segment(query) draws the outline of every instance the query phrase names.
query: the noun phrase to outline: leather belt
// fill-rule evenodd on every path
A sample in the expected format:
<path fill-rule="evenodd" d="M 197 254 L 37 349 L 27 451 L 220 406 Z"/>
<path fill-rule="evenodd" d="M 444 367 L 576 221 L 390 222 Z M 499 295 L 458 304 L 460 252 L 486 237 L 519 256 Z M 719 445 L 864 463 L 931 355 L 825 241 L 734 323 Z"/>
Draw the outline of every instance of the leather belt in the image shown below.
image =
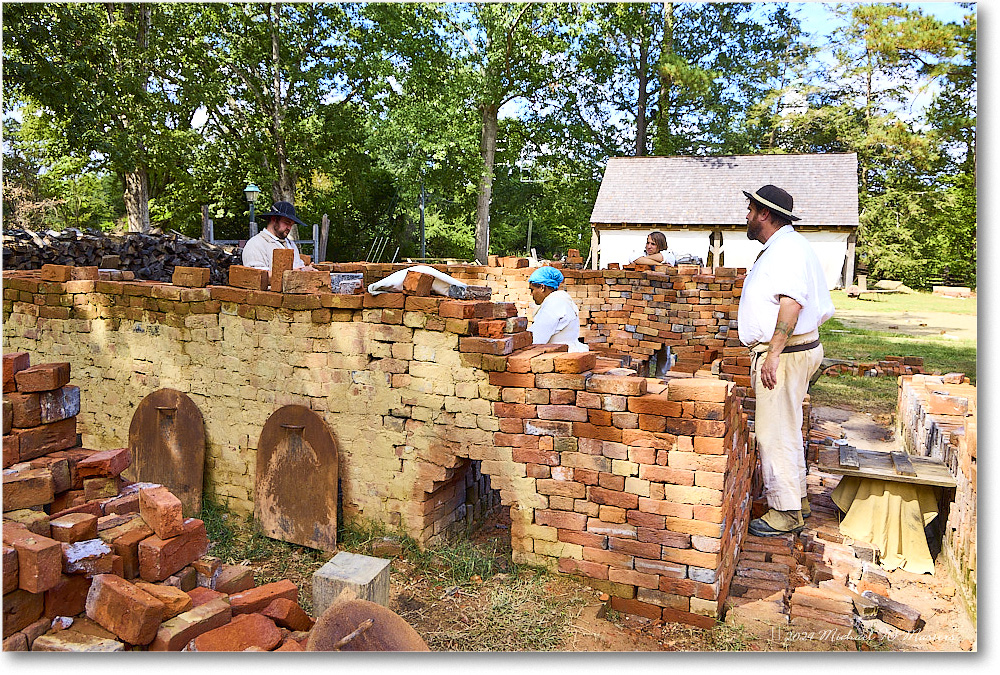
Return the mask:
<path fill-rule="evenodd" d="M 821 345 L 819 338 L 815 340 L 807 343 L 783 347 L 782 353 L 792 353 L 810 350 Z"/>

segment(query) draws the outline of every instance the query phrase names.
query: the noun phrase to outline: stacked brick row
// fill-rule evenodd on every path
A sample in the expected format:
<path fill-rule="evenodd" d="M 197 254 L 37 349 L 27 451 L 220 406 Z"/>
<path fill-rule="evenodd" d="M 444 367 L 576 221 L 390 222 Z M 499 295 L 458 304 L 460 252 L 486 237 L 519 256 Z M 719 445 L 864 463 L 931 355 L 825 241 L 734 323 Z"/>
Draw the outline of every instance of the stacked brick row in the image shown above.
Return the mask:
<path fill-rule="evenodd" d="M 851 363 L 840 363 L 832 365 L 823 370 L 823 374 L 830 377 L 836 377 L 842 374 L 847 374 L 857 376 L 894 376 L 923 374 L 923 357 L 901 356 L 887 356 L 882 360 L 873 362 Z"/>
<path fill-rule="evenodd" d="M 614 609 L 666 620 L 710 626 L 718 616 L 748 513 L 751 458 L 738 405 L 725 381 L 675 378 L 668 385 L 638 377 L 592 373 L 597 355 L 552 351 L 550 347 L 536 346 L 508 358 L 506 371 L 492 373 L 489 381 L 501 387 L 501 401 L 493 405 L 501 427 L 494 444 L 511 448 L 514 462 L 522 462 L 539 498 L 533 507 L 512 511 L 512 545 L 526 560 L 555 560 L 559 570 L 580 576 L 611 594 Z"/>
<path fill-rule="evenodd" d="M 899 378 L 897 432 L 904 448 L 908 453 L 940 459 L 948 466 L 957 483 L 954 499 L 950 506 L 942 545 L 953 576 L 961 594 L 972 615 L 976 615 L 977 558 L 977 390 L 960 372 L 942 376 L 917 375 Z"/>
<path fill-rule="evenodd" d="M 27 352 L 4 354 L 3 627 L 4 651 L 120 651 L 124 649 L 179 650 L 200 634 L 227 625 L 234 615 L 256 612 L 271 622 L 272 632 L 309 629 L 311 622 L 297 605 L 297 589 L 290 581 L 254 589 L 252 569 L 221 564 L 219 560 L 205 555 L 209 545 L 203 521 L 184 517 L 180 500 L 161 485 L 128 482 L 121 475 L 131 462 L 128 448 L 97 451 L 76 446 L 76 432 L 45 431 L 45 425 L 70 423 L 80 406 L 79 388 L 69 384 L 69 363 L 31 364 Z M 285 601 L 272 608 L 276 588 Z M 298 619 L 293 628 L 287 625 L 289 615 Z M 33 433 L 47 442 L 35 443 Z"/>

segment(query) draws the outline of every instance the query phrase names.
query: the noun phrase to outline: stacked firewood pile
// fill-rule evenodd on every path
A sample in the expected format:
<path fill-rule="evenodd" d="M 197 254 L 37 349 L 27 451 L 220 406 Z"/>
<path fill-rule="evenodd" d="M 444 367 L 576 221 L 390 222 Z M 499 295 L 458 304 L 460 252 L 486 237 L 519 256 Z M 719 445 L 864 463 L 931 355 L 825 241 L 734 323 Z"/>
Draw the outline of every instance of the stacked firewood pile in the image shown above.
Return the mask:
<path fill-rule="evenodd" d="M 164 235 L 160 234 L 127 233 L 123 235 L 110 235 L 94 230 L 83 231 L 72 228 L 58 232 L 50 230 L 41 233 L 22 229 L 5 230 L 3 237 L 3 269 L 38 269 L 44 264 L 109 267 L 133 272 L 137 279 L 170 282 L 175 266 L 194 267 L 206 267 L 211 269 L 211 284 L 224 285 L 226 281 L 229 265 L 242 262 L 234 247 L 222 247 L 174 233 Z"/>

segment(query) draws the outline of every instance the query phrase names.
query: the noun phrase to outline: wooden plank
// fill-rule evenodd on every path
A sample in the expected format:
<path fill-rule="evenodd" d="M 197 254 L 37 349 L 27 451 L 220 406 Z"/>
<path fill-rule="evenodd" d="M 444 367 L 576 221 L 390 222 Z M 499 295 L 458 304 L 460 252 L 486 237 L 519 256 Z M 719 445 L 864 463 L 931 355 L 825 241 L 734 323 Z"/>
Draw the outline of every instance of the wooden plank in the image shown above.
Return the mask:
<path fill-rule="evenodd" d="M 938 460 L 910 455 L 907 457 L 911 463 L 916 474 L 915 476 L 902 475 L 897 473 L 889 453 L 858 449 L 859 468 L 844 467 L 840 465 L 839 449 L 834 447 L 821 447 L 819 451 L 818 470 L 837 475 L 847 475 L 916 484 L 921 484 L 951 488 L 957 487 L 956 481 L 945 464 Z"/>
<path fill-rule="evenodd" d="M 914 477 L 917 475 L 915 469 L 905 453 L 897 452 L 892 452 L 890 455 L 893 466 L 897 474 Z"/>
<path fill-rule="evenodd" d="M 847 467 L 856 469 L 860 468 L 860 463 L 857 449 L 849 445 L 842 445 L 839 450 L 839 463 L 841 467 Z"/>

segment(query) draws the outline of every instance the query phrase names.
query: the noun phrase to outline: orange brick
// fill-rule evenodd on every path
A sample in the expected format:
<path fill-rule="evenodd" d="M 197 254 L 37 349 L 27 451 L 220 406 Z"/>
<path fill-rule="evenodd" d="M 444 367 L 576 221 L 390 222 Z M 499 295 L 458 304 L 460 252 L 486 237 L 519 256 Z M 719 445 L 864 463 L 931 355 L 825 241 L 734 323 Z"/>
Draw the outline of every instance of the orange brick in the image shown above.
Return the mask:
<path fill-rule="evenodd" d="M 287 598 L 276 598 L 260 613 L 271 619 L 279 626 L 294 631 L 307 631 L 311 629 L 314 622 L 296 602 Z"/>
<path fill-rule="evenodd" d="M 139 489 L 139 512 L 141 517 L 153 530 L 157 537 L 164 540 L 183 534 L 185 525 L 183 516 L 181 501 L 164 486 Z"/>
<path fill-rule="evenodd" d="M 19 523 L 8 521 L 3 523 L 3 542 L 17 551 L 18 570 L 18 587 L 30 593 L 42 593 L 58 584 L 62 574 L 62 548 L 61 543 L 50 538 L 35 534 Z"/>
<path fill-rule="evenodd" d="M 72 266 L 68 265 L 48 264 L 43 264 L 40 273 L 40 280 L 47 282 L 62 283 L 72 279 Z"/>
<path fill-rule="evenodd" d="M 607 580 L 609 571 L 609 565 L 590 561 L 567 558 L 560 558 L 558 562 L 558 568 L 561 573 L 572 574 L 594 579 Z"/>
<path fill-rule="evenodd" d="M 681 401 L 725 402 L 730 388 L 729 383 L 723 380 L 717 380 L 702 378 L 675 378 L 668 382 L 667 396 L 670 400 Z"/>
<path fill-rule="evenodd" d="M 432 289 L 435 279 L 433 275 L 411 270 L 406 273 L 403 283 L 402 289 L 404 294 L 408 295 L 425 296 L 431 295 Z"/>
<path fill-rule="evenodd" d="M 574 352 L 572 353 L 561 353 L 554 355 L 552 359 L 555 372 L 560 373 L 583 373 L 595 369 L 597 355 L 593 352 Z"/>
<path fill-rule="evenodd" d="M 163 539 L 155 535 L 148 537 L 140 542 L 138 546 L 139 570 L 140 576 L 147 581 L 161 581 L 182 569 L 198 558 L 206 554 L 208 547 L 208 540 L 204 524 L 201 520 L 190 518 L 185 521 L 183 533 L 169 539 Z"/>
<path fill-rule="evenodd" d="M 671 400 L 666 396 L 662 394 L 647 394 L 640 397 L 628 397 L 628 411 L 636 413 L 640 413 L 664 416 L 680 416 L 682 407 L 679 402 Z"/>
<path fill-rule="evenodd" d="M 209 652 L 238 652 L 253 648 L 269 651 L 278 646 L 282 640 L 281 632 L 271 619 L 258 613 L 250 613 L 234 617 L 231 622 L 202 634 L 190 642 L 188 649 L 192 651 Z"/>
<path fill-rule="evenodd" d="M 599 374 L 593 374 L 587 382 L 586 390 L 593 393 L 615 394 L 629 396 L 640 396 L 646 393 L 647 382 L 645 378 Z"/>
<path fill-rule="evenodd" d="M 12 352 L 3 354 L 2 358 L 3 368 L 3 390 L 4 394 L 15 391 L 16 383 L 15 374 L 30 367 L 30 356 L 28 352 Z"/>
<path fill-rule="evenodd" d="M 164 603 L 125 580 L 110 574 L 99 574 L 94 577 L 86 602 L 86 610 L 87 616 L 129 644 L 144 645 L 153 641 L 163 617 L 165 609 Z"/>
<path fill-rule="evenodd" d="M 19 392 L 38 392 L 55 390 L 67 384 L 70 378 L 70 365 L 67 361 L 35 365 L 18 371 L 13 375 Z"/>
<path fill-rule="evenodd" d="M 82 478 L 93 477 L 110 477 L 120 475 L 131 463 L 131 453 L 128 447 L 97 452 L 76 463 L 76 474 Z"/>
<path fill-rule="evenodd" d="M 173 285 L 194 288 L 203 288 L 209 284 L 211 269 L 203 267 L 195 267 L 175 266 L 171 281 Z"/>
<path fill-rule="evenodd" d="M 270 292 L 281 293 L 282 289 L 283 273 L 287 270 L 293 269 L 294 263 L 294 251 L 291 249 L 280 248 L 272 251 L 272 261 L 270 273 Z"/>
<path fill-rule="evenodd" d="M 72 543 L 97 538 L 98 518 L 91 514 L 77 513 L 63 516 L 59 518 L 51 519 L 49 523 L 51 538 L 59 542 Z"/>
<path fill-rule="evenodd" d="M 298 588 L 294 583 L 288 580 L 283 580 L 267 584 L 239 593 L 230 595 L 230 602 L 234 614 L 245 614 L 259 612 L 265 608 L 274 600 L 281 597 L 296 601 L 298 597 Z"/>

